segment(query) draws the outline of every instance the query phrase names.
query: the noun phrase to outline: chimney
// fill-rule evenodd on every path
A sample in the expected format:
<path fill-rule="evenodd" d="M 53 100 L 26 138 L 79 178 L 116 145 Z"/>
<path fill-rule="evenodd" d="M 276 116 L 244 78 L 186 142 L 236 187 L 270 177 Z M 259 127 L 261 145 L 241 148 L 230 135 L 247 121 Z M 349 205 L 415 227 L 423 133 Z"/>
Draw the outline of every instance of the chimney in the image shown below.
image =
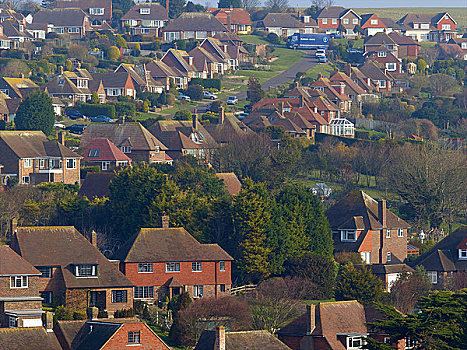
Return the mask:
<path fill-rule="evenodd" d="M 162 229 L 163 228 L 169 228 L 169 216 L 164 213 L 166 212 L 164 212 L 161 218 Z"/>
<path fill-rule="evenodd" d="M 280 102 L 280 113 L 281 117 L 284 117 L 284 102 Z"/>
<path fill-rule="evenodd" d="M 24 79 L 24 73 L 20 73 L 20 78 Z"/>
<path fill-rule="evenodd" d="M 303 95 L 300 94 L 299 99 L 300 102 L 299 107 L 302 108 L 304 107 Z"/>
<path fill-rule="evenodd" d="M 53 313 L 49 311 L 46 311 L 43 317 L 43 323 L 45 328 L 47 332 L 53 332 Z"/>
<path fill-rule="evenodd" d="M 340 92 L 343 96 L 345 93 L 345 84 L 341 83 L 340 86 Z"/>
<path fill-rule="evenodd" d="M 195 114 L 193 114 L 192 123 L 193 123 L 192 126 L 193 130 L 195 130 L 195 132 L 198 128 L 198 116 L 195 111 Z"/>
<path fill-rule="evenodd" d="M 11 219 L 10 224 L 10 235 L 14 235 L 15 234 L 17 230 L 18 222 L 16 218 L 12 218 L 14 219 Z"/>
<path fill-rule="evenodd" d="M 386 217 L 387 211 L 386 213 L 387 207 L 386 200 L 382 199 L 383 200 L 378 200 L 378 219 L 384 229 L 385 228 L 387 227 Z"/>
<path fill-rule="evenodd" d="M 169 11 L 169 0 L 166 0 L 166 10 Z"/>
<path fill-rule="evenodd" d="M 224 350 L 226 349 L 225 342 L 225 327 L 223 326 L 217 326 L 215 330 L 215 342 L 214 349 L 217 350 Z"/>
<path fill-rule="evenodd" d="M 97 248 L 97 235 L 96 231 L 92 230 L 90 238 L 90 241 L 93 246 Z"/>
<path fill-rule="evenodd" d="M 63 131 L 59 131 L 57 137 L 58 135 L 58 142 L 63 145 L 65 145 L 65 132 Z"/>
<path fill-rule="evenodd" d="M 227 52 L 228 45 L 224 44 L 223 47 L 223 49 L 224 53 L 228 53 Z"/>
<path fill-rule="evenodd" d="M 306 308 L 307 322 L 306 327 L 306 334 L 309 335 L 313 332 L 316 326 L 316 305 L 307 305 Z"/>
<path fill-rule="evenodd" d="M 351 77 L 351 66 L 349 63 L 344 66 L 344 71 L 347 76 Z"/>
<path fill-rule="evenodd" d="M 219 114 L 218 123 L 219 125 L 223 125 L 225 117 L 225 112 L 224 107 L 222 104 L 219 109 Z"/>
<path fill-rule="evenodd" d="M 230 32 L 231 28 L 231 16 L 229 12 L 227 15 L 227 21 L 228 29 Z"/>
<path fill-rule="evenodd" d="M 96 307 L 89 307 L 87 310 L 87 316 L 89 320 L 94 320 L 98 319 L 98 317 L 99 309 Z"/>
<path fill-rule="evenodd" d="M 189 61 L 189 65 L 193 65 L 193 57 L 191 56 L 188 57 Z"/>
<path fill-rule="evenodd" d="M 317 106 L 314 106 L 314 113 L 318 113 L 318 111 Z"/>
<path fill-rule="evenodd" d="M 58 67 L 59 71 L 59 75 L 63 75 L 64 71 L 64 70 L 63 66 L 60 66 Z"/>

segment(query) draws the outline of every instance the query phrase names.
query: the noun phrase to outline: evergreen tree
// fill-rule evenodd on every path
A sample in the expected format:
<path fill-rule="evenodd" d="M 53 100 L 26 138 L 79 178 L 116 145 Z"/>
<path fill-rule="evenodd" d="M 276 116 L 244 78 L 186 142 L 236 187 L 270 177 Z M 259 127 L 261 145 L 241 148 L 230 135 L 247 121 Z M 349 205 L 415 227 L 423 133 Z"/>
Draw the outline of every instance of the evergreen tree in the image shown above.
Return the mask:
<path fill-rule="evenodd" d="M 265 95 L 265 93 L 261 87 L 261 85 L 259 82 L 258 78 L 255 78 L 251 77 L 248 82 L 247 99 L 248 100 L 250 101 L 252 105 L 256 103 L 262 99 Z"/>
<path fill-rule="evenodd" d="M 94 91 L 91 96 L 91 98 L 90 102 L 93 104 L 99 104 L 100 102 L 100 100 L 97 92 L 95 91 Z"/>
<path fill-rule="evenodd" d="M 14 122 L 17 130 L 42 130 L 46 135 L 50 135 L 52 133 L 55 120 L 55 115 L 51 98 L 44 92 L 38 91 L 34 91 L 26 97 L 26 99 L 19 105 Z"/>
<path fill-rule="evenodd" d="M 234 8 L 241 8 L 242 6 L 242 1 L 240 0 L 219 0 L 218 4 L 218 8 L 230 8 L 231 6 Z"/>
<path fill-rule="evenodd" d="M 176 18 L 181 15 L 184 10 L 186 5 L 186 1 L 184 0 L 170 0 L 169 3 L 169 10 L 168 8 L 169 16 L 171 19 Z M 164 0 L 159 0 L 159 1 L 162 5 L 162 6 L 166 7 L 166 1 Z"/>
<path fill-rule="evenodd" d="M 112 5 L 113 11 L 118 10 L 122 11 L 123 14 L 126 14 L 135 4 L 133 0 L 112 0 Z"/>

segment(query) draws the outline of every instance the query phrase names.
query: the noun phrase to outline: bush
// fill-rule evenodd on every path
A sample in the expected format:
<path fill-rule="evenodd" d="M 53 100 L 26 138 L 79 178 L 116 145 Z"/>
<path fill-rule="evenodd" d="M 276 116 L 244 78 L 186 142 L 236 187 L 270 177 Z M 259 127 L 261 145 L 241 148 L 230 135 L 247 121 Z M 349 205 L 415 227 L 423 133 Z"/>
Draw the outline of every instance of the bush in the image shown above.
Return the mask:
<path fill-rule="evenodd" d="M 108 318 L 108 312 L 104 310 L 99 310 L 98 314 L 98 318 Z"/>
<path fill-rule="evenodd" d="M 192 85 L 200 85 L 206 89 L 208 89 L 213 88 L 218 90 L 219 92 L 221 89 L 221 79 L 208 79 L 196 78 L 192 78 L 189 84 Z"/>
<path fill-rule="evenodd" d="M 174 116 L 174 120 L 192 120 L 192 113 L 188 110 L 184 109 L 184 110 L 177 111 Z"/>
<path fill-rule="evenodd" d="M 227 105 L 225 101 L 215 100 L 217 101 L 212 102 L 210 109 L 211 112 L 215 113 L 219 113 L 221 105 L 224 107 L 224 111 L 227 111 Z"/>
<path fill-rule="evenodd" d="M 187 90 L 186 93 L 192 100 L 202 100 L 203 98 L 203 88 L 202 86 L 197 84 L 192 84 L 194 85 L 190 85 Z"/>
<path fill-rule="evenodd" d="M 166 96 L 166 104 L 169 105 L 174 105 L 175 103 L 175 99 L 176 101 L 175 95 L 172 93 L 167 93 Z"/>
<path fill-rule="evenodd" d="M 120 50 L 115 46 L 110 46 L 107 52 L 107 57 L 109 60 L 116 61 L 120 56 Z"/>
<path fill-rule="evenodd" d="M 70 310 L 61 305 L 56 308 L 54 315 L 57 320 L 72 320 L 73 318 L 73 316 Z"/>
<path fill-rule="evenodd" d="M 82 105 L 78 105 L 78 110 L 83 114 L 87 116 L 90 116 L 105 115 L 111 118 L 115 118 L 116 114 L 116 109 L 114 105 L 112 104 L 80 104 Z"/>
<path fill-rule="evenodd" d="M 370 137 L 368 136 L 370 135 L 369 131 L 365 131 L 357 130 L 355 132 L 355 138 L 369 140 Z"/>
<path fill-rule="evenodd" d="M 134 103 L 132 102 L 118 102 L 114 104 L 116 112 L 116 116 L 118 117 L 125 116 L 130 116 L 134 117 L 136 114 L 136 108 Z"/>
<path fill-rule="evenodd" d="M 100 172 L 100 166 L 81 166 L 80 171 L 80 175 L 81 179 L 84 179 L 86 177 L 87 173 L 92 172 Z"/>
<path fill-rule="evenodd" d="M 114 313 L 114 318 L 130 318 L 135 316 L 135 313 L 133 308 L 129 308 L 129 309 L 116 310 Z"/>
<path fill-rule="evenodd" d="M 75 311 L 73 314 L 73 320 L 83 320 L 87 319 L 87 316 L 85 311 Z"/>
<path fill-rule="evenodd" d="M 269 33 L 266 38 L 270 43 L 276 45 L 280 44 L 280 39 L 277 34 L 273 33 Z"/>

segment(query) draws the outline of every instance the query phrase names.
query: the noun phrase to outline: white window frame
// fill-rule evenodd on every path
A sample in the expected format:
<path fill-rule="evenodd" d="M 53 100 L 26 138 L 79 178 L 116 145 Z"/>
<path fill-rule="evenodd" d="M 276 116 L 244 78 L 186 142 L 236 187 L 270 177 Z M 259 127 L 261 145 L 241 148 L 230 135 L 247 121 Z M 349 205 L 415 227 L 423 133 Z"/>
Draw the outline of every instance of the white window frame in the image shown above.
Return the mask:
<path fill-rule="evenodd" d="M 391 262 L 392 260 L 392 253 L 391 252 L 387 252 L 387 262 Z"/>
<path fill-rule="evenodd" d="M 333 24 L 337 24 L 337 19 L 333 18 L 332 20 L 331 18 L 331 23 Z"/>
<path fill-rule="evenodd" d="M 356 350 L 361 349 L 364 344 L 364 342 L 361 336 L 348 336 L 346 340 L 347 350 Z M 359 341 L 360 345 L 355 346 L 354 341 Z"/>
<path fill-rule="evenodd" d="M 24 289 L 28 288 L 28 276 L 21 275 L 17 275 L 15 276 L 10 276 L 10 289 Z M 20 286 L 17 286 L 17 282 L 19 282 Z"/>
<path fill-rule="evenodd" d="M 386 229 L 386 236 L 384 237 L 388 238 L 391 238 L 391 230 L 390 229 Z"/>
<path fill-rule="evenodd" d="M 108 170 L 111 164 L 111 162 L 109 161 L 105 161 L 101 162 L 101 167 L 103 171 Z"/>
<path fill-rule="evenodd" d="M 202 272 L 202 262 L 192 262 L 192 272 Z"/>
<path fill-rule="evenodd" d="M 75 267 L 75 276 L 77 277 L 84 278 L 97 277 L 97 265 L 93 264 L 76 264 Z M 90 273 L 88 273 L 84 271 L 88 271 L 89 268 Z"/>
<path fill-rule="evenodd" d="M 111 293 L 111 302 L 114 304 L 121 303 L 119 304 L 127 303 L 128 301 L 128 294 L 126 290 L 112 290 Z"/>
<path fill-rule="evenodd" d="M 388 62 L 387 64 L 386 62 L 386 69 L 389 71 L 393 71 L 397 70 L 397 66 L 396 63 L 392 62 Z"/>
<path fill-rule="evenodd" d="M 386 57 L 387 55 L 388 54 L 384 51 L 378 51 L 378 57 Z"/>
<path fill-rule="evenodd" d="M 449 24 L 442 24 L 442 30 L 451 30 L 451 25 Z"/>
<path fill-rule="evenodd" d="M 322 20 L 322 24 L 327 24 L 327 18 L 323 18 Z"/>
<path fill-rule="evenodd" d="M 357 230 L 340 230 L 341 236 L 341 241 L 344 242 L 356 242 L 357 240 Z M 350 235 L 354 234 L 354 238 L 349 238 L 349 234 Z"/>
<path fill-rule="evenodd" d="M 386 88 L 387 85 L 385 80 L 379 80 L 378 83 L 380 88 Z"/>
<path fill-rule="evenodd" d="M 427 275 L 430 280 L 432 284 L 437 284 L 438 282 L 438 275 L 437 271 L 427 271 Z"/>
<path fill-rule="evenodd" d="M 168 272 L 180 272 L 180 263 L 178 262 L 169 262 L 165 264 L 165 271 Z"/>
<path fill-rule="evenodd" d="M 220 261 L 219 264 L 219 271 L 225 271 L 225 261 Z"/>
<path fill-rule="evenodd" d="M 138 273 L 153 273 L 153 263 L 138 263 Z"/>
<path fill-rule="evenodd" d="M 154 297 L 154 286 L 135 286 L 134 289 L 134 298 L 137 299 L 153 299 Z"/>
<path fill-rule="evenodd" d="M 467 249 L 458 249 L 458 254 L 459 260 L 467 260 Z"/>
<path fill-rule="evenodd" d="M 203 297 L 204 291 L 204 286 L 202 285 L 194 285 L 193 288 L 193 298 L 199 298 Z"/>
<path fill-rule="evenodd" d="M 140 8 L 140 14 L 150 14 L 150 8 Z"/>
<path fill-rule="evenodd" d="M 348 18 L 344 18 L 343 20 L 343 24 L 349 24 L 349 19 Z"/>
<path fill-rule="evenodd" d="M 41 273 L 40 279 L 41 278 L 51 278 L 53 273 L 52 268 L 51 266 L 39 266 L 35 268 L 38 269 Z"/>
<path fill-rule="evenodd" d="M 420 28 L 423 29 L 429 29 L 429 24 L 427 23 L 422 23 L 421 25 L 420 23 Z"/>
<path fill-rule="evenodd" d="M 398 237 L 404 237 L 404 229 L 400 228 L 399 230 L 398 228 Z"/>
<path fill-rule="evenodd" d="M 32 167 L 32 159 L 30 158 L 24 158 L 23 161 L 23 166 L 24 168 L 28 168 Z"/>
<path fill-rule="evenodd" d="M 123 153 L 127 154 L 131 153 L 131 146 L 121 146 L 121 149 Z"/>
<path fill-rule="evenodd" d="M 356 18 L 353 19 L 353 24 L 358 24 L 358 19 Z"/>
<path fill-rule="evenodd" d="M 9 324 L 9 328 L 16 328 L 18 325 L 18 318 L 14 316 L 9 316 L 8 319 Z"/>
<path fill-rule="evenodd" d="M 372 24 L 370 25 L 378 25 L 378 19 L 371 19 L 370 23 Z"/>
<path fill-rule="evenodd" d="M 371 252 L 369 251 L 363 251 L 365 252 L 360 252 L 361 257 L 363 261 L 367 264 L 371 264 Z"/>
<path fill-rule="evenodd" d="M 103 8 L 90 8 L 89 11 L 90 14 L 93 15 L 104 15 L 105 11 L 105 9 Z"/>
<path fill-rule="evenodd" d="M 70 158 L 66 159 L 66 168 L 69 169 L 76 169 L 77 165 L 77 162 L 75 158 Z"/>
<path fill-rule="evenodd" d="M 414 29 L 419 29 L 419 24 L 418 23 L 414 23 Z"/>
<path fill-rule="evenodd" d="M 141 344 L 140 337 L 141 336 L 140 331 L 129 331 L 128 334 L 128 344 L 132 345 Z"/>

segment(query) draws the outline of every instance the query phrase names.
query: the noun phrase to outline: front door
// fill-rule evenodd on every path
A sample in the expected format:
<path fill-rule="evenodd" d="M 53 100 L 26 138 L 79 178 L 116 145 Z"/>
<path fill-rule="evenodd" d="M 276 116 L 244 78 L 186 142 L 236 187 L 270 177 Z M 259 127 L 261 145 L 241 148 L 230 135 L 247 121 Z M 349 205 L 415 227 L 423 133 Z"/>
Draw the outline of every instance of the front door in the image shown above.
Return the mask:
<path fill-rule="evenodd" d="M 89 300 L 89 307 L 96 307 L 100 310 L 102 310 L 106 309 L 106 292 L 104 291 L 90 291 Z"/>

